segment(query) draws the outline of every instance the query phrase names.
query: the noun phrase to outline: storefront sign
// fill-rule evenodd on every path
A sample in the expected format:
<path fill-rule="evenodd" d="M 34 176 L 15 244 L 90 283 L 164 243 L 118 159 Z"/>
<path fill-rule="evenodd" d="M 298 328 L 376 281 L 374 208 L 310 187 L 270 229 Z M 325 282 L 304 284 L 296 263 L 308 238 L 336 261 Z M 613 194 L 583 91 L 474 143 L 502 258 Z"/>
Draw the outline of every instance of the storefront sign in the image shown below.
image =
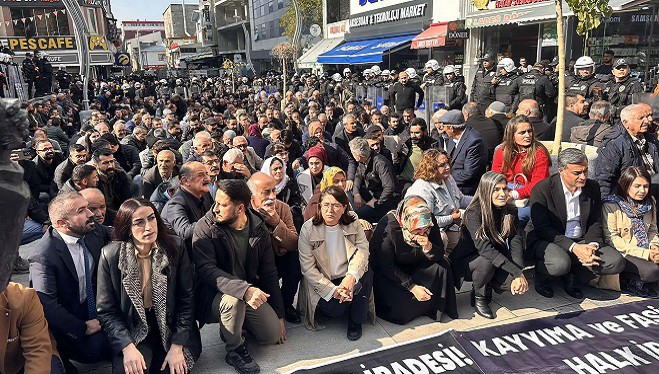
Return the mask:
<path fill-rule="evenodd" d="M 350 28 L 357 28 L 372 25 L 377 25 L 382 23 L 395 22 L 395 21 L 411 19 L 425 16 L 427 4 L 417 4 L 380 12 L 350 19 Z"/>
<path fill-rule="evenodd" d="M 357 40 L 365 38 L 378 38 L 418 33 L 428 27 L 432 14 L 432 10 L 433 0 L 406 0 L 393 2 L 388 0 L 383 0 L 379 2 L 376 10 L 369 12 L 363 12 L 351 13 L 348 25 L 349 30 L 346 35 L 346 39 L 351 40 Z M 386 7 L 381 6 L 383 4 L 390 5 Z"/>
<path fill-rule="evenodd" d="M 551 0 L 498 0 L 494 1 L 486 0 L 468 0 L 467 4 L 465 26 L 469 28 L 485 27 L 513 23 L 537 21 L 555 18 L 555 3 Z M 566 16 L 569 9 L 564 3 L 563 10 Z"/>
<path fill-rule="evenodd" d="M 510 8 L 521 7 L 528 5 L 546 2 L 551 2 L 553 5 L 553 0 L 494 0 L 473 0 L 473 3 L 477 10 L 480 11 L 496 9 Z"/>
<path fill-rule="evenodd" d="M 457 30 L 453 31 L 448 31 L 447 36 L 450 39 L 468 39 L 469 37 L 469 31 L 467 30 Z"/>
<path fill-rule="evenodd" d="M 2 40 L 3 44 L 13 51 L 33 51 L 37 50 L 41 51 L 62 50 L 76 50 L 75 36 L 49 36 L 47 37 L 8 37 Z M 89 46 L 90 50 L 108 50 L 108 46 L 106 38 L 104 36 L 96 35 L 91 35 L 89 41 Z"/>
<path fill-rule="evenodd" d="M 342 38 L 349 30 L 349 20 L 344 20 L 338 22 L 327 24 L 326 31 L 326 39 L 337 38 Z"/>
<path fill-rule="evenodd" d="M 0 6 L 27 7 L 52 7 L 57 6 L 62 7 L 64 6 L 61 0 L 0 0 Z M 103 0 L 78 0 L 79 6 L 96 7 L 103 7 Z"/>
<path fill-rule="evenodd" d="M 409 2 L 414 0 L 350 0 L 350 14 L 352 15 L 369 12 L 380 10 L 384 8 L 397 5 L 401 5 L 403 3 Z"/>

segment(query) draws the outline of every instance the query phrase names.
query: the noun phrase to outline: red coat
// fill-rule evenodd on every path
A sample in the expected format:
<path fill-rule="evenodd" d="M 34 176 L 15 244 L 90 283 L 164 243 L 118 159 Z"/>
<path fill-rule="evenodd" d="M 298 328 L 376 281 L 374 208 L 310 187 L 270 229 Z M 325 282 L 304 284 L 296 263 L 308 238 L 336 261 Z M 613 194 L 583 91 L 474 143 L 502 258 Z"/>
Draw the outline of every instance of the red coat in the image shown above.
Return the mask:
<path fill-rule="evenodd" d="M 529 183 L 524 184 L 524 179 L 520 177 L 517 178 L 517 183 L 524 186 L 517 190 L 519 195 L 517 199 L 525 199 L 530 197 L 531 190 L 536 183 L 550 176 L 549 168 L 550 162 L 547 153 L 539 149 L 536 153 L 536 158 L 533 170 L 531 174 L 525 174 L 525 175 Z M 514 159 L 511 165 L 512 173 L 509 168 L 506 172 L 502 172 L 503 160 L 503 147 L 499 147 L 495 153 L 491 170 L 496 172 L 503 173 L 509 183 L 514 182 L 513 177 L 518 174 L 522 174 L 522 166 L 523 162 L 526 157 L 527 153 L 515 153 Z"/>

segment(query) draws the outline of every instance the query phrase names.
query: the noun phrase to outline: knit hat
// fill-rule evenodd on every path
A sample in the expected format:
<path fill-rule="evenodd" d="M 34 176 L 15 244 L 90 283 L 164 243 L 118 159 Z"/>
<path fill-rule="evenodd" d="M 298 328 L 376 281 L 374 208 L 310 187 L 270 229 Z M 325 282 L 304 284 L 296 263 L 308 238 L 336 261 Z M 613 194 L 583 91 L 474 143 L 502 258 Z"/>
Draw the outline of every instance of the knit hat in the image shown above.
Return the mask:
<path fill-rule="evenodd" d="M 310 158 L 315 157 L 319 158 L 323 164 L 323 165 L 327 165 L 327 155 L 325 150 L 323 146 L 321 145 L 316 145 L 318 146 L 311 147 L 307 152 L 306 158 L 307 162 L 308 162 Z"/>
<path fill-rule="evenodd" d="M 261 130 L 258 124 L 253 124 L 249 126 L 248 132 L 249 136 L 255 136 L 262 137 Z"/>

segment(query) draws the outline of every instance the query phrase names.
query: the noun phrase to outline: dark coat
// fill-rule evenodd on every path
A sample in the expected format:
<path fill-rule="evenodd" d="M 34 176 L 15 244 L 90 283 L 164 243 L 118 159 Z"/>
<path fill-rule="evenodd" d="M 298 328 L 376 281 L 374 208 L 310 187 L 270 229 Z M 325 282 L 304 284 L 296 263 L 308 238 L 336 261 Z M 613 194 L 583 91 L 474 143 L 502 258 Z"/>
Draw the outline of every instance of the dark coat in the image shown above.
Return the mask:
<path fill-rule="evenodd" d="M 333 138 L 334 143 L 348 155 L 352 158 L 352 156 L 349 145 L 350 140 L 345 130 L 342 126 L 338 134 L 335 134 Z M 357 137 L 364 137 L 365 135 L 364 131 L 358 127 L 353 137 L 353 139 Z"/>
<path fill-rule="evenodd" d="M 140 175 L 141 169 L 141 163 L 139 155 L 139 151 L 134 147 L 130 145 L 126 144 L 120 144 L 118 150 L 114 154 L 116 162 L 126 171 L 126 173 L 131 180 L 137 175 Z"/>
<path fill-rule="evenodd" d="M 113 177 L 109 180 L 105 177 L 99 175 L 99 180 L 97 188 L 102 191 L 105 197 L 107 207 L 116 211 L 117 211 L 122 203 L 132 197 L 131 190 L 130 190 L 132 182 L 121 168 L 117 168 Z"/>
<path fill-rule="evenodd" d="M 270 142 L 266 139 L 262 137 L 256 136 L 250 136 L 246 138 L 248 142 L 248 145 L 253 148 L 257 155 L 263 159 L 265 159 L 265 155 L 266 149 Z"/>
<path fill-rule="evenodd" d="M 35 171 L 39 184 L 38 189 L 40 193 L 44 193 L 51 194 L 53 189 L 54 182 L 55 170 L 59 164 L 63 161 L 64 157 L 62 154 L 56 153 L 55 154 L 53 161 L 50 165 L 46 164 L 39 155 L 33 159 L 35 166 L 34 173 Z"/>
<path fill-rule="evenodd" d="M 185 240 L 186 248 L 191 249 L 192 240 L 195 224 L 212 208 L 213 200 L 208 192 L 200 199 L 198 199 L 190 193 L 182 188 L 179 188 L 162 210 L 162 218 L 165 224 L 170 230 L 181 238 Z"/>
<path fill-rule="evenodd" d="M 478 256 L 482 256 L 492 263 L 497 268 L 502 269 L 515 278 L 519 277 L 522 273 L 524 266 L 523 256 L 524 246 L 521 235 L 517 233 L 509 240 L 510 248 L 488 240 L 478 239 L 475 234 L 482 225 L 482 213 L 479 205 L 471 205 L 464 213 L 463 224 L 461 228 L 461 237 L 458 243 L 449 256 L 453 269 L 453 273 L 456 286 L 459 288 L 466 275 L 469 262 Z M 501 228 L 502 215 L 500 209 L 494 211 L 494 217 L 495 225 Z M 511 210 L 515 218 L 515 226 L 517 226 L 517 210 L 514 208 Z"/>
<path fill-rule="evenodd" d="M 68 158 L 59 164 L 56 168 L 54 174 L 54 182 L 58 190 L 61 190 L 63 186 L 72 175 L 73 170 L 76 165 L 70 158 Z"/>
<path fill-rule="evenodd" d="M 284 306 L 281 294 L 270 231 L 263 220 L 250 209 L 247 213 L 249 222 L 249 249 L 245 268 L 247 279 L 239 279 L 234 275 L 233 264 L 236 251 L 226 224 L 217 223 L 212 211 L 208 212 L 196 225 L 192 242 L 197 281 L 196 289 L 197 307 L 197 318 L 202 326 L 208 319 L 208 312 L 215 296 L 218 292 L 229 295 L 242 300 L 247 289 L 251 286 L 257 287 L 270 295 L 268 302 L 279 318 L 284 318 Z"/>
<path fill-rule="evenodd" d="M 531 208 L 531 220 L 527 226 L 527 258 L 533 258 L 534 246 L 542 242 L 550 242 L 558 245 L 567 252 L 576 241 L 565 236 L 567 220 L 566 204 L 560 174 L 555 174 L 548 178 L 540 181 L 532 188 L 529 204 Z M 601 207 L 600 187 L 596 181 L 588 179 L 579 197 L 580 205 L 580 215 L 583 238 L 587 243 L 594 242 L 603 243 L 603 233 L 601 221 L 602 214 Z"/>
<path fill-rule="evenodd" d="M 597 168 L 595 169 L 594 178 L 599 184 L 602 197 L 611 194 L 614 190 L 622 171 L 629 166 L 637 166 L 646 169 L 647 167 L 644 162 L 641 152 L 638 147 L 632 141 L 631 134 L 621 125 L 617 125 L 613 129 L 605 138 L 598 150 Z M 653 166 L 655 171 L 659 171 L 659 145 L 657 141 L 649 139 L 647 142 L 647 151 L 651 156 L 654 162 Z"/>
<path fill-rule="evenodd" d="M 87 327 L 85 323 L 89 318 L 87 307 L 85 303 L 81 304 L 79 300 L 79 288 L 78 277 L 73 259 L 67 246 L 57 231 L 50 227 L 42 238 L 30 244 L 30 254 L 28 258 L 30 265 L 30 285 L 35 289 L 43 307 L 48 326 L 55 336 L 66 336 L 73 340 L 84 338 Z M 84 236 L 84 241 L 93 259 L 92 276 L 92 286 L 95 293 L 97 288 L 97 271 L 101 249 L 111 241 L 109 230 L 106 226 L 95 224 L 93 231 Z"/>
<path fill-rule="evenodd" d="M 564 112 L 564 116 L 562 133 L 561 142 L 569 142 L 572 128 L 581 125 L 585 122 L 585 119 L 577 115 L 573 112 L 566 109 Z M 550 125 L 553 133 L 556 129 L 556 124 L 557 118 L 554 118 Z"/>
<path fill-rule="evenodd" d="M 534 117 L 528 117 L 533 127 L 534 137 L 540 141 L 553 141 L 555 133 L 555 129 L 542 119 L 543 118 Z"/>
<path fill-rule="evenodd" d="M 124 347 L 135 342 L 139 324 L 146 327 L 146 322 L 136 261 L 133 253 L 122 255 L 121 242 L 114 242 L 103 248 L 98 267 L 98 286 L 99 290 L 97 303 L 98 317 L 103 329 L 107 333 L 110 344 L 115 354 L 119 354 Z M 185 346 L 196 360 L 201 352 L 201 340 L 194 317 L 194 295 L 192 270 L 188 257 L 182 249 L 183 244 L 180 238 L 172 237 L 173 244 L 178 250 L 178 258 L 167 258 L 165 251 L 157 251 L 152 258 L 153 269 L 160 269 L 152 274 L 154 308 L 160 326 L 160 309 L 164 312 L 164 321 L 169 331 L 169 336 L 164 337 L 169 343 Z M 162 301 L 166 305 L 158 305 L 158 301 Z M 163 334 L 161 325 L 158 331 Z M 158 293 L 162 294 L 160 299 Z M 169 346 L 163 348 L 168 350 Z"/>
<path fill-rule="evenodd" d="M 453 140 L 449 139 L 446 144 L 446 149 L 452 160 L 452 167 L 451 173 L 454 178 L 459 189 L 466 195 L 474 195 L 481 177 L 485 173 L 488 161 L 488 153 L 483 140 L 478 131 L 467 125 L 457 145 Z"/>
<path fill-rule="evenodd" d="M 503 134 L 496 125 L 495 122 L 481 114 L 480 114 L 469 117 L 466 121 L 467 125 L 478 131 L 488 152 L 488 161 L 491 163 L 496 147 L 500 145 L 503 138 Z"/>
<path fill-rule="evenodd" d="M 375 207 L 387 206 L 392 207 L 397 203 L 398 192 L 396 190 L 396 179 L 393 164 L 383 156 L 372 151 L 369 157 L 367 164 L 360 163 L 355 176 L 353 188 L 353 195 L 360 194 L 365 202 L 376 198 Z"/>
<path fill-rule="evenodd" d="M 492 87 L 491 82 L 496 75 L 496 67 L 494 67 L 490 70 L 485 70 L 481 65 L 476 72 L 471 88 L 472 88 L 471 95 L 471 101 L 478 102 L 482 110 L 488 107 L 492 102 L 496 100 Z"/>
<path fill-rule="evenodd" d="M 152 195 L 155 190 L 163 181 L 158 169 L 157 165 L 147 170 L 143 177 L 143 181 L 144 185 L 143 190 L 143 197 L 148 200 Z M 172 177 L 179 175 L 179 168 L 176 164 L 173 170 Z"/>
<path fill-rule="evenodd" d="M 409 80 L 405 86 L 398 82 L 396 82 L 389 90 L 389 97 L 391 105 L 392 105 L 397 113 L 401 113 L 406 109 L 410 108 L 413 109 L 422 105 L 424 98 L 424 92 L 419 85 Z M 418 93 L 418 99 L 416 98 Z"/>

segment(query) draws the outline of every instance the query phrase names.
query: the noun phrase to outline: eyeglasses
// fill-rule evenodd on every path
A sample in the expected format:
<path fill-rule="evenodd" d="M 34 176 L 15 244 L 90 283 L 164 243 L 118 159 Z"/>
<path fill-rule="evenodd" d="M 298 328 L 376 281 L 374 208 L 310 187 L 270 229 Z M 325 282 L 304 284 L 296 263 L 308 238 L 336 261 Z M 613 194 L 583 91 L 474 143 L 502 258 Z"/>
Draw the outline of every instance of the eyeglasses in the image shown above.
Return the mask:
<path fill-rule="evenodd" d="M 237 148 L 239 148 L 244 149 L 248 147 L 248 144 L 238 144 L 234 146 Z"/>
<path fill-rule="evenodd" d="M 629 68 L 629 66 L 627 65 L 620 65 L 614 68 L 616 70 L 625 70 Z"/>
<path fill-rule="evenodd" d="M 219 159 L 211 159 L 213 160 L 209 160 L 202 162 L 205 165 L 211 166 L 212 165 L 221 163 Z"/>
<path fill-rule="evenodd" d="M 46 147 L 48 148 L 44 148 L 40 150 L 36 150 L 39 152 L 43 152 L 54 151 L 54 148 L 52 147 Z"/>
<path fill-rule="evenodd" d="M 321 203 L 321 208 L 326 211 L 331 209 L 333 211 L 337 211 L 344 207 L 342 204 L 337 204 L 323 203 L 322 205 Z"/>

